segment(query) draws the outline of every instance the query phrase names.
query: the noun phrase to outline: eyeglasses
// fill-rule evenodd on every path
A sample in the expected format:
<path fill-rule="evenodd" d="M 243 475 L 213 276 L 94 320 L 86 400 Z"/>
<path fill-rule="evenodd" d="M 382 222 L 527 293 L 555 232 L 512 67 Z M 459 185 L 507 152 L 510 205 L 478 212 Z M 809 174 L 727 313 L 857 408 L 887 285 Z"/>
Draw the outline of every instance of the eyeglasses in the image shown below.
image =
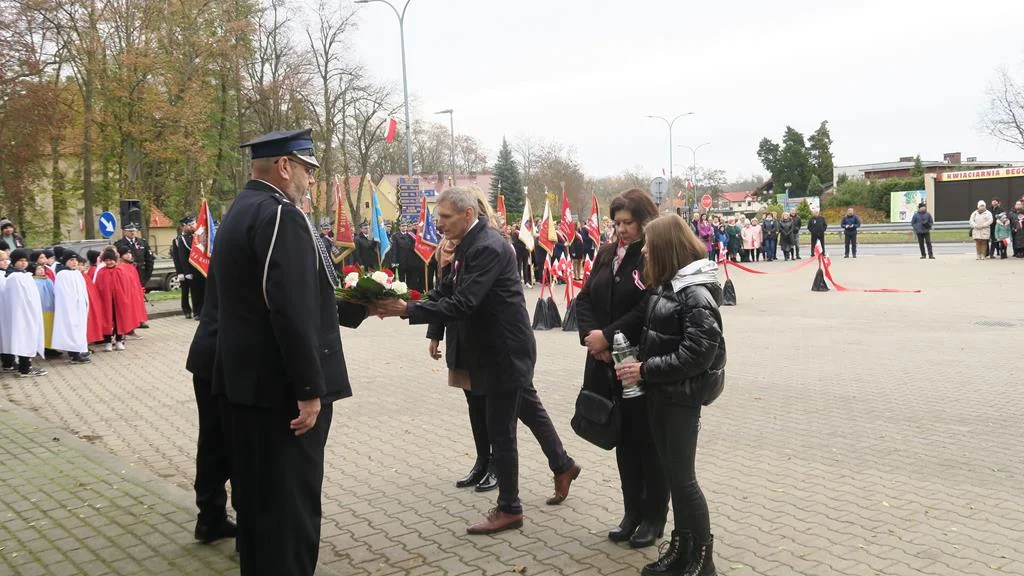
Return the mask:
<path fill-rule="evenodd" d="M 314 167 L 303 163 L 294 158 L 286 156 L 281 157 L 277 160 L 287 160 L 300 166 L 305 170 L 307 176 L 312 177 L 315 175 L 317 169 Z"/>

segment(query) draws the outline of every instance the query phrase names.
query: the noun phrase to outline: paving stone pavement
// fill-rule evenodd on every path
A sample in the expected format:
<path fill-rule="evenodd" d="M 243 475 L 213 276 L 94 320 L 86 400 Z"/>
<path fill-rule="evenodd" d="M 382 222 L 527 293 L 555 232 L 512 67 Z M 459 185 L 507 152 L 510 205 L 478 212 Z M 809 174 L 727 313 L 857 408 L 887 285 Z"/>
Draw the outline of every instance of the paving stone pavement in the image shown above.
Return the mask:
<path fill-rule="evenodd" d="M 1024 574 L 1024 518 L 1019 440 L 1024 434 L 1024 401 L 1017 391 L 1024 374 L 1014 360 L 1024 325 L 1024 293 L 1019 288 L 1024 268 L 1020 261 L 976 261 L 964 255 L 930 260 L 880 256 L 834 262 L 835 278 L 849 287 L 923 288 L 924 294 L 811 293 L 812 267 L 787 275 L 733 274 L 740 306 L 723 310 L 730 356 L 725 394 L 704 412 L 697 469 L 710 506 L 719 571 L 723 574 L 808 575 Z M 615 457 L 574 437 L 568 423 L 581 376 L 584 352 L 573 335 L 557 331 L 539 333 L 536 385 L 570 452 L 585 468 L 564 505 L 547 507 L 552 478 L 537 444 L 521 426 L 521 491 L 527 517 L 524 529 L 488 537 L 468 537 L 463 529 L 493 505 L 494 495 L 454 489 L 453 482 L 471 466 L 473 450 L 462 392 L 448 388 L 442 362 L 428 360 L 423 328 L 373 318 L 356 331 L 342 330 L 355 396 L 338 404 L 327 448 L 321 562 L 339 574 L 497 574 L 523 568 L 526 574 L 633 574 L 658 551 L 635 551 L 606 541 L 604 532 L 621 517 Z M 99 355 L 91 366 L 69 366 L 50 362 L 49 377 L 2 380 L 2 400 L 14 403 L 174 486 L 188 491 L 193 474 L 196 418 L 190 379 L 181 366 L 196 323 L 174 317 L 157 319 L 125 352 Z M 0 499 L 9 507 L 20 498 L 5 487 Z M 754 266 L 769 271 L 788 267 L 782 262 Z M 537 290 L 527 293 L 530 310 Z"/>

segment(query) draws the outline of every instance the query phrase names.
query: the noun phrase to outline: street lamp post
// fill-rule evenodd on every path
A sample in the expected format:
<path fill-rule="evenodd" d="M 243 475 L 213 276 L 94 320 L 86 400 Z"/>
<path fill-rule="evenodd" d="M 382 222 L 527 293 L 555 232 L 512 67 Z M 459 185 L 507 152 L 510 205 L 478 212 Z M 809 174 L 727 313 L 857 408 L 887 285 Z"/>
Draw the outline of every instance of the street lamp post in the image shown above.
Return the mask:
<path fill-rule="evenodd" d="M 411 177 L 414 175 L 413 168 L 412 143 L 412 133 L 410 115 L 407 74 L 405 45 L 404 34 L 404 18 L 409 4 L 412 0 L 406 0 L 401 12 L 388 0 L 354 0 L 356 4 L 365 4 L 373 2 L 379 2 L 387 4 L 394 12 L 399 21 L 400 29 L 403 84 L 406 133 L 405 134 L 407 163 L 407 175 Z"/>
<path fill-rule="evenodd" d="M 455 176 L 456 172 L 455 159 L 455 141 L 453 117 L 453 109 L 447 109 L 434 113 L 437 114 L 445 114 L 449 115 L 450 119 L 451 145 L 451 165 L 450 186 L 455 186 L 456 184 Z"/>
<path fill-rule="evenodd" d="M 679 147 L 688 149 L 692 155 L 692 161 L 691 168 L 693 175 L 694 198 L 693 199 L 696 204 L 698 190 L 697 185 L 696 158 L 696 152 L 701 148 L 710 144 L 710 142 L 705 142 L 695 147 L 691 147 L 687 145 L 679 145 Z M 690 206 L 689 202 L 688 193 L 687 194 L 687 204 Z"/>
<path fill-rule="evenodd" d="M 694 114 L 692 111 L 675 116 L 671 121 L 661 116 L 647 115 L 647 118 L 659 119 L 667 125 L 669 137 L 669 174 L 668 191 L 669 197 L 671 197 L 672 191 L 673 169 L 673 145 L 672 143 L 673 135 L 672 131 L 675 121 L 682 117 Z M 687 218 L 689 221 L 689 204 L 687 207 Z"/>

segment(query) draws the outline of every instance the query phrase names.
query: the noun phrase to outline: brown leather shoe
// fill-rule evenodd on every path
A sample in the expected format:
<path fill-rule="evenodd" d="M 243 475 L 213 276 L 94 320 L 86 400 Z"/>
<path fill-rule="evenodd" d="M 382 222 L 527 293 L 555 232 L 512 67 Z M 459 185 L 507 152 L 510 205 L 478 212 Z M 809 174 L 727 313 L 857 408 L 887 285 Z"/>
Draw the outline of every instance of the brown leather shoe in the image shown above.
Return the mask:
<path fill-rule="evenodd" d="M 481 522 L 471 525 L 467 529 L 467 534 L 478 535 L 492 534 L 511 529 L 522 528 L 524 518 L 523 514 L 512 514 L 501 511 L 497 508 L 494 508 L 489 511 L 485 520 Z"/>
<path fill-rule="evenodd" d="M 549 505 L 556 505 L 560 504 L 567 498 L 572 481 L 578 478 L 582 470 L 580 466 L 574 463 L 569 469 L 564 472 L 554 476 L 555 493 L 545 502 Z"/>

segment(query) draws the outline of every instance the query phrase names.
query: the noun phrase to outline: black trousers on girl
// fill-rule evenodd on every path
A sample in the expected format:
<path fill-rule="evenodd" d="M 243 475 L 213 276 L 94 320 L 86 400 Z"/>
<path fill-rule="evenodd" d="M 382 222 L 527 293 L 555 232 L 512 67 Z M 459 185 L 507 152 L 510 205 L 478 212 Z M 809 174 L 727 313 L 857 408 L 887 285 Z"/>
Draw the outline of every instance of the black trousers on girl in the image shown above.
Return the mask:
<path fill-rule="evenodd" d="M 690 532 L 701 543 L 711 536 L 708 506 L 695 476 L 695 458 L 700 421 L 700 406 L 693 406 L 655 388 L 646 393 L 653 439 L 665 470 L 673 506 L 675 531 Z"/>

